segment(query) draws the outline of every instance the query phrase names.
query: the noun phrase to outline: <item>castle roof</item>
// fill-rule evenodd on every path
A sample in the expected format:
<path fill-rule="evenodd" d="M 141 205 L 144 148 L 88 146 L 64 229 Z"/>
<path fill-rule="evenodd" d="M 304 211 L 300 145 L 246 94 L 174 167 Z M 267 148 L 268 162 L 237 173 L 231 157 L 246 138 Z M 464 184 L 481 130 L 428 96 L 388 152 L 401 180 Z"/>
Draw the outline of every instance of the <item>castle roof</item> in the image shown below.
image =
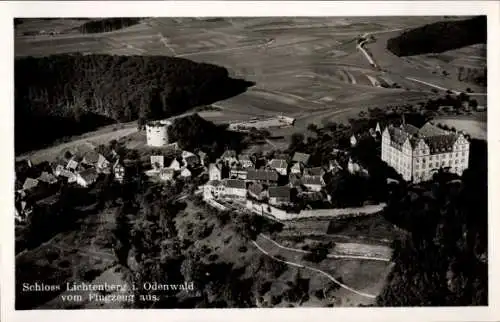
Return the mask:
<path fill-rule="evenodd" d="M 419 129 L 412 125 L 406 124 L 402 125 L 400 128 L 394 127 L 388 127 L 389 132 L 391 139 L 391 141 L 399 150 L 408 138 L 412 147 L 415 147 L 419 140 L 422 140 L 426 143 L 430 150 L 431 154 L 450 151 L 453 149 L 453 144 L 457 141 L 458 135 L 454 133 L 450 133 L 438 128 L 430 123 L 427 123 Z"/>

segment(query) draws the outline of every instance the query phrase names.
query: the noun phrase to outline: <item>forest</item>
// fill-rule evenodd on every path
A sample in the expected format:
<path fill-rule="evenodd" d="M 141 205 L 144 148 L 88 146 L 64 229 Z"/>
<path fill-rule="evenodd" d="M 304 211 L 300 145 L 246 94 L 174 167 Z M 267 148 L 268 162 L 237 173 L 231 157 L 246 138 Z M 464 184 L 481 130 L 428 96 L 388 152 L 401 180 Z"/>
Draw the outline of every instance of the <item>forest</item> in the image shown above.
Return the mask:
<path fill-rule="evenodd" d="M 15 60 L 15 144 L 16 154 L 42 147 L 64 137 L 80 134 L 94 129 L 99 126 L 117 121 L 122 122 L 132 121 L 138 118 L 147 119 L 163 118 L 184 112 L 190 108 L 208 104 L 240 94 L 254 84 L 244 80 L 230 78 L 226 69 L 216 65 L 193 62 L 187 59 L 159 56 L 132 56 L 86 55 L 57 55 L 37 58 L 29 57 Z M 36 136 L 26 135 L 37 132 Z"/>
<path fill-rule="evenodd" d="M 126 18 L 122 18 L 115 17 L 111 18 L 106 18 L 95 20 L 90 21 L 83 24 L 78 28 L 80 32 L 85 33 L 95 33 L 108 32 L 128 27 L 137 24 L 141 21 L 141 18 L 131 18 L 133 17 Z"/>
<path fill-rule="evenodd" d="M 434 53 L 438 53 L 480 43 L 486 43 L 487 37 L 487 23 L 486 16 L 480 16 L 469 19 L 463 20 L 437 22 L 407 31 L 396 37 L 392 38 L 387 41 L 387 49 L 398 56 L 407 56 Z"/>

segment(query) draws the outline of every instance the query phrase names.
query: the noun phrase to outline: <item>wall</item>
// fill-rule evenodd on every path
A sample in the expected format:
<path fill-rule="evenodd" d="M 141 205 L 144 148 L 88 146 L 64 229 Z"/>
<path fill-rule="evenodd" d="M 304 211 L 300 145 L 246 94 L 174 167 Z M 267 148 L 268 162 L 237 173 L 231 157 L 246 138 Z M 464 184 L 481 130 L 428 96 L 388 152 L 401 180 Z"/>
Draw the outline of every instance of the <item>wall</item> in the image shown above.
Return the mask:
<path fill-rule="evenodd" d="M 327 209 L 307 210 L 303 210 L 299 213 L 288 213 L 285 211 L 264 203 L 260 203 L 249 200 L 246 201 L 246 208 L 259 215 L 266 215 L 271 216 L 279 220 L 291 220 L 304 218 L 337 217 L 335 218 L 354 217 L 375 214 L 381 211 L 386 205 L 384 202 L 376 205 L 370 205 L 358 208 L 339 208 Z"/>

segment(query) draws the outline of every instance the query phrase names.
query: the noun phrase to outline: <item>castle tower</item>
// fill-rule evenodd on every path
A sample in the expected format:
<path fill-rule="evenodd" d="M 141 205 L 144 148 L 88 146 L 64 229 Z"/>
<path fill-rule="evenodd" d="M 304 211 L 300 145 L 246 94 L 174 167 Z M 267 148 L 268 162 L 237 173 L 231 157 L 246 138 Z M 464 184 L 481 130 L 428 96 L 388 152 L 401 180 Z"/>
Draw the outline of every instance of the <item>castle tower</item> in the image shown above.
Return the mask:
<path fill-rule="evenodd" d="M 168 128 L 171 122 L 166 120 L 159 121 L 153 121 L 146 124 L 146 129 L 147 145 L 154 147 L 160 147 L 164 146 L 168 144 Z"/>

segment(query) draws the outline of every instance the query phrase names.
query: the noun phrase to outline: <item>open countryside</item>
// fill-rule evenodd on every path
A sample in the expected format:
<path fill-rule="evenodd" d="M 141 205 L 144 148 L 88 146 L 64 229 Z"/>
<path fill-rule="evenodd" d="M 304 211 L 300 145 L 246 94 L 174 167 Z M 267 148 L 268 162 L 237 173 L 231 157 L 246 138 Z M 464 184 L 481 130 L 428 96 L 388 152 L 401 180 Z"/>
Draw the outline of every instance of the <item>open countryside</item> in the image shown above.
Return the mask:
<path fill-rule="evenodd" d="M 63 124 L 84 124 L 73 132 L 71 125 L 34 143 L 16 133 L 16 201 L 16 309 L 121 308 L 199 308 L 482 305 L 487 299 L 484 285 L 487 268 L 485 185 L 486 117 L 486 87 L 481 78 L 486 67 L 486 43 L 476 43 L 440 52 L 398 56 L 387 45 L 390 39 L 401 37 L 401 49 L 411 30 L 441 22 L 453 24 L 469 17 L 403 17 L 231 18 L 185 18 L 19 19 L 15 26 L 16 72 L 26 72 L 37 66 L 32 80 L 19 73 L 16 124 L 23 127 L 23 117 L 35 119 L 41 112 Z M 41 295 L 19 291 L 22 284 L 39 281 L 56 286 L 68 283 L 121 284 L 137 286 L 108 295 L 135 299 L 118 302 L 96 301 L 97 292 L 62 290 Z M 59 63 L 77 70 L 65 86 L 55 76 L 46 86 L 43 75 Z M 194 288 L 170 292 L 145 288 L 149 280 L 160 284 L 193 282 Z M 133 66 L 140 80 L 134 79 L 118 66 Z M 238 88 L 215 93 L 218 85 Z M 416 283 L 407 290 L 404 280 L 415 279 Z M 479 206 L 470 210 L 460 199 Z"/>

